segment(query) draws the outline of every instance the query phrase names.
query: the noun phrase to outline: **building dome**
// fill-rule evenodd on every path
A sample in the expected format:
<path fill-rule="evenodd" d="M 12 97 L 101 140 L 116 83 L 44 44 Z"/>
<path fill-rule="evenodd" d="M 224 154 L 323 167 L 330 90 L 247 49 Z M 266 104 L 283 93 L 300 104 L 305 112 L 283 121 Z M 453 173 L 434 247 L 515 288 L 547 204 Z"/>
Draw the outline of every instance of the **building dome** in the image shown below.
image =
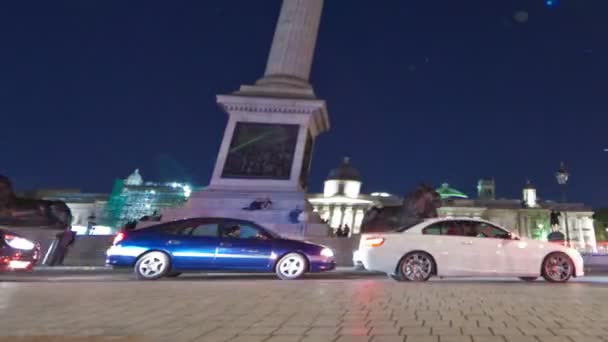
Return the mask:
<path fill-rule="evenodd" d="M 134 172 L 125 179 L 124 184 L 129 185 L 142 185 L 143 183 L 143 179 L 139 172 L 139 169 L 136 169 Z"/>
<path fill-rule="evenodd" d="M 468 198 L 468 196 L 462 192 L 450 187 L 448 183 L 443 183 L 441 187 L 440 188 L 436 190 L 442 199 L 455 198 Z"/>
<path fill-rule="evenodd" d="M 350 158 L 345 157 L 341 165 L 337 168 L 331 170 L 326 180 L 340 180 L 344 181 L 349 180 L 361 182 L 361 177 L 359 171 L 350 164 Z"/>

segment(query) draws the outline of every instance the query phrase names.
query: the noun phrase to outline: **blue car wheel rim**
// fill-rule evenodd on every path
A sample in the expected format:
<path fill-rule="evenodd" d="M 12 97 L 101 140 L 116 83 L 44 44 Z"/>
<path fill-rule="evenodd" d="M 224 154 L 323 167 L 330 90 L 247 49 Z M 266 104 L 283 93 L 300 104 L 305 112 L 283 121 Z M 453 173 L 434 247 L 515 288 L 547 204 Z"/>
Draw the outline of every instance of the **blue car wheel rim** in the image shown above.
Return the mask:
<path fill-rule="evenodd" d="M 143 277 L 150 278 L 156 277 L 164 273 L 168 265 L 168 261 L 166 255 L 162 253 L 158 252 L 153 252 L 145 255 L 140 262 L 138 266 L 138 271 Z"/>
<path fill-rule="evenodd" d="M 279 266 L 279 271 L 284 277 L 291 278 L 295 278 L 303 274 L 306 268 L 306 261 L 301 255 L 293 253 L 295 254 L 289 254 L 280 260 Z"/>

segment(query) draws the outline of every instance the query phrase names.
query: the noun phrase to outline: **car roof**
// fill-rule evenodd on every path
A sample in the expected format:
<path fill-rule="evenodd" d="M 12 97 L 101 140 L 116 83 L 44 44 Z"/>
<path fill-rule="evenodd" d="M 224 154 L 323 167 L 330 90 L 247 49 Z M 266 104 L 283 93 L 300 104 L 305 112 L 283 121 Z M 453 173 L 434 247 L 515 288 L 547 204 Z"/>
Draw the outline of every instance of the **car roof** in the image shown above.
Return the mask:
<path fill-rule="evenodd" d="M 469 221 L 481 222 L 492 223 L 488 221 L 480 218 L 476 218 L 461 216 L 450 216 L 448 217 L 441 217 L 428 219 L 423 221 L 423 222 L 428 223 L 432 223 L 444 221 L 464 220 Z"/>
<path fill-rule="evenodd" d="M 138 221 L 137 224 L 147 224 L 144 226 L 136 226 L 134 231 L 139 231 L 148 229 L 152 229 L 164 226 L 169 224 L 201 219 L 202 220 L 232 221 L 241 223 L 254 225 L 262 228 L 265 230 L 270 230 L 264 226 L 252 221 L 243 219 L 224 217 L 189 217 L 175 220 L 155 222 L 156 221 Z"/>
<path fill-rule="evenodd" d="M 461 216 L 451 216 L 449 217 L 445 217 L 429 219 L 429 221 L 426 220 L 422 222 L 434 223 L 446 221 L 464 221 L 479 222 L 489 224 L 500 228 L 509 231 L 511 231 L 511 229 L 507 228 L 500 224 L 495 222 L 480 218 L 476 218 Z"/>

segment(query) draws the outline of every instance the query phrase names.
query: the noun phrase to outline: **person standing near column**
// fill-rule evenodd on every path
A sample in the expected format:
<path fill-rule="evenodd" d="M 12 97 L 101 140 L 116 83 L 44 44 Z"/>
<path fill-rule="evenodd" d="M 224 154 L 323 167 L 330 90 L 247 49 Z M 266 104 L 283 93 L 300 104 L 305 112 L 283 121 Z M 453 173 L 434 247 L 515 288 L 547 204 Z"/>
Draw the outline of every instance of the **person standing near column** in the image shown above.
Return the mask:
<path fill-rule="evenodd" d="M 56 235 L 58 241 L 52 257 L 50 263 L 51 266 L 62 265 L 67 253 L 68 247 L 72 245 L 75 241 L 76 233 L 71 230 L 71 225 L 72 219 L 70 211 L 58 211 L 58 219 L 60 220 L 60 224 L 63 226 L 64 230 Z"/>
<path fill-rule="evenodd" d="M 305 211 L 301 211 L 299 215 L 298 216 L 299 228 L 299 232 L 300 236 L 304 236 L 306 233 L 306 226 L 308 219 L 308 215 Z"/>

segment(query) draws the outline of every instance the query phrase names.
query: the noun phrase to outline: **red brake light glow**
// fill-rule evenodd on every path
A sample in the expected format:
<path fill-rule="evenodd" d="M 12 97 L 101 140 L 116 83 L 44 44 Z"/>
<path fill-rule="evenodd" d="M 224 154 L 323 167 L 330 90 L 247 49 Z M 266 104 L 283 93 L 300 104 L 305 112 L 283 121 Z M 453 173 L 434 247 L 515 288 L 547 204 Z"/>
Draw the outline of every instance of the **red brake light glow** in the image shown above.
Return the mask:
<path fill-rule="evenodd" d="M 115 245 L 124 240 L 125 236 L 126 235 L 122 232 L 119 232 L 115 237 L 113 241 L 113 245 Z"/>
<path fill-rule="evenodd" d="M 365 241 L 365 245 L 368 247 L 377 247 L 381 246 L 385 242 L 385 238 L 379 237 L 367 237 Z"/>

